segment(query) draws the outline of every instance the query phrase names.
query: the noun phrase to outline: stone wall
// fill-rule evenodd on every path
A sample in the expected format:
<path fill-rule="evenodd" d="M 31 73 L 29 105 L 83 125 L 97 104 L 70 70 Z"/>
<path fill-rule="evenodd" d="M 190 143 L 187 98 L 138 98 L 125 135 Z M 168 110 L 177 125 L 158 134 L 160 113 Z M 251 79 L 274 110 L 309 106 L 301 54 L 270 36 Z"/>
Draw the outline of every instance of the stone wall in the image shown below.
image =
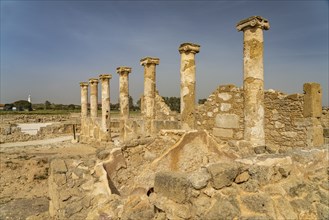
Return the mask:
<path fill-rule="evenodd" d="M 265 92 L 265 125 L 266 145 L 274 145 L 278 147 L 284 148 L 289 147 L 300 147 L 307 146 L 307 127 L 311 124 L 303 117 L 303 105 L 304 107 L 303 95 L 297 94 L 288 95 L 278 92 L 271 90 Z"/>
<path fill-rule="evenodd" d="M 317 131 L 321 129 L 320 122 L 323 127 L 329 127 L 329 110 L 324 108 L 321 119 L 314 117 L 304 117 L 304 94 L 293 94 L 289 95 L 273 90 L 269 90 L 264 93 L 265 123 L 265 131 L 266 145 L 274 149 L 293 147 L 317 146 L 317 142 L 313 139 L 321 139 L 315 136 L 322 133 Z M 222 140 L 242 140 L 244 135 L 243 90 L 233 85 L 224 85 L 218 87 L 208 98 L 205 103 L 197 107 L 196 114 L 198 129 L 204 129 L 211 133 L 216 137 Z M 324 135 L 329 136 L 326 130 Z"/>
<path fill-rule="evenodd" d="M 70 120 L 72 117 L 73 116 L 69 114 L 61 115 L 55 114 L 57 115 L 45 114 L 2 114 L 1 117 L 1 124 L 5 124 L 24 123 L 36 123 L 55 122 L 60 122 Z"/>
<path fill-rule="evenodd" d="M 66 135 L 72 135 L 73 138 L 73 123 L 67 123 L 61 122 L 63 123 L 55 123 L 51 125 L 49 125 L 45 127 L 41 127 L 39 131 L 38 131 L 36 135 L 32 135 L 22 132 L 20 127 L 19 127 L 15 124 L 2 124 L 0 127 L 0 143 L 19 142 L 35 140 L 39 140 L 47 138 L 51 138 Z M 80 132 L 80 125 L 75 125 L 76 134 Z"/>
<path fill-rule="evenodd" d="M 206 102 L 202 105 L 198 106 L 196 113 L 197 129 L 205 129 L 214 135 L 214 136 L 224 140 L 239 140 L 243 139 L 243 94 L 242 90 L 234 85 L 224 85 L 218 87 L 208 98 Z"/>

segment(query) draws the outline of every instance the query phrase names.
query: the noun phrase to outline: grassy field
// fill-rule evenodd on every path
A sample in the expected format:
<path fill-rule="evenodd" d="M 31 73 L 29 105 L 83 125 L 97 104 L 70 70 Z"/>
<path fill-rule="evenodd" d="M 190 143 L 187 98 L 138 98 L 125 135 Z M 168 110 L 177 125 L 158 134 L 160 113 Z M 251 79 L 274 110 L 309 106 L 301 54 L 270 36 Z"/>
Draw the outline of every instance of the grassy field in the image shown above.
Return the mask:
<path fill-rule="evenodd" d="M 0 111 L 0 115 L 35 115 L 33 114 L 40 115 L 65 115 L 73 113 L 80 113 L 80 110 L 37 110 L 33 111 Z M 130 114 L 133 115 L 140 115 L 140 111 L 131 111 Z M 112 109 L 111 114 L 112 115 L 119 115 L 119 111 L 113 111 Z M 101 110 L 98 110 L 98 115 L 102 115 Z"/>

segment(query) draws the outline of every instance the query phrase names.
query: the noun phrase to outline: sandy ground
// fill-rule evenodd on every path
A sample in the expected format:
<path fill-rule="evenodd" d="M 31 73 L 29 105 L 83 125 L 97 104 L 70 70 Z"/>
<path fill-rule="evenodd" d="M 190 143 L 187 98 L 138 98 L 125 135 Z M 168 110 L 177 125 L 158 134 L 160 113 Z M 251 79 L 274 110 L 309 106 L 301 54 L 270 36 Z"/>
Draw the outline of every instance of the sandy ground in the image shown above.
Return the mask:
<path fill-rule="evenodd" d="M 49 200 L 48 195 L 48 176 L 49 162 L 55 158 L 74 158 L 87 157 L 88 155 L 95 154 L 96 149 L 87 145 L 70 143 L 71 137 L 66 136 L 55 139 L 48 139 L 40 141 L 20 142 L 4 144 L 0 145 L 0 169 L 1 173 L 0 178 L 0 220 L 11 219 L 26 219 L 26 217 L 33 215 L 40 216 L 44 219 L 48 219 L 47 213 Z"/>

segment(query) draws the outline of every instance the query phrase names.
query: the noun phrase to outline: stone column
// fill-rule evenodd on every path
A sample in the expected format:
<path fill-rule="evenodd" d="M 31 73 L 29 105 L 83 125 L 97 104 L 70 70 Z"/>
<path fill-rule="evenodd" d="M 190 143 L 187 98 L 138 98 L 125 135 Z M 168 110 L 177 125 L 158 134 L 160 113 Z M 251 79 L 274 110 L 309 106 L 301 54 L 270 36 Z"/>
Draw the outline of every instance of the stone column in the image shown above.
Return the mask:
<path fill-rule="evenodd" d="M 88 83 L 86 82 L 82 82 L 80 83 L 81 93 L 81 116 L 82 118 L 86 118 L 88 114 Z"/>
<path fill-rule="evenodd" d="M 102 111 L 101 126 L 102 132 L 104 133 L 104 137 L 102 134 L 101 140 L 106 141 L 112 140 L 111 139 L 111 135 L 110 118 L 110 80 L 112 77 L 112 75 L 108 74 L 103 74 L 99 76 L 101 82 L 102 92 L 101 91 L 102 97 Z"/>
<path fill-rule="evenodd" d="M 263 30 L 268 30 L 270 26 L 268 21 L 260 16 L 253 16 L 239 22 L 236 27 L 238 31 L 243 31 L 244 35 L 243 61 L 244 83 L 243 81 L 244 93 L 244 139 L 251 142 L 253 146 L 265 146 L 264 117 L 264 80 L 263 57 Z"/>
<path fill-rule="evenodd" d="M 120 112 L 120 138 L 122 141 L 126 140 L 127 136 L 127 132 L 125 128 L 127 120 L 128 120 L 129 116 L 129 81 L 128 83 L 129 76 L 128 76 L 131 71 L 131 68 L 122 66 L 123 67 L 119 67 L 116 69 L 119 76 L 119 92 Z"/>
<path fill-rule="evenodd" d="M 90 88 L 90 115 L 93 119 L 97 118 L 98 102 L 98 79 L 94 78 L 93 78 L 89 80 Z"/>
<path fill-rule="evenodd" d="M 180 107 L 181 115 L 182 129 L 187 129 L 187 130 L 195 128 L 195 74 L 196 70 L 195 61 L 195 54 L 199 52 L 201 46 L 196 44 L 190 43 L 182 43 L 179 48 L 179 52 L 181 55 L 181 63 L 180 72 L 181 82 L 180 87 L 181 102 Z"/>
<path fill-rule="evenodd" d="M 146 57 L 142 59 L 141 58 L 140 63 L 143 67 L 144 65 L 144 89 L 143 110 L 145 122 L 145 129 L 147 133 L 152 133 L 153 128 L 152 127 L 152 123 L 155 118 L 155 100 L 156 78 L 156 67 L 159 63 L 159 58 Z"/>

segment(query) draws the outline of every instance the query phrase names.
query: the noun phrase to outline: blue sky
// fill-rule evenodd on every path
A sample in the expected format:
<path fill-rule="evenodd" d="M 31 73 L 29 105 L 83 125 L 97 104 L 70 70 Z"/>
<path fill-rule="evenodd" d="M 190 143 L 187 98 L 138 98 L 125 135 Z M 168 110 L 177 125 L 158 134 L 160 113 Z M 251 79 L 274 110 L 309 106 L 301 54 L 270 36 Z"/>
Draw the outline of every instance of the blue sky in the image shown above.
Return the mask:
<path fill-rule="evenodd" d="M 193 42 L 201 45 L 200 53 L 196 55 L 197 73 L 197 98 L 207 98 L 219 85 L 228 84 L 242 85 L 242 64 L 243 34 L 236 31 L 235 26 L 238 21 L 253 15 L 261 15 L 269 20 L 271 28 L 264 33 L 264 53 L 265 89 L 275 89 L 289 94 L 303 92 L 303 82 L 319 82 L 323 89 L 323 105 L 328 105 L 328 1 L 313 0 L 307 1 L 266 1 L 98 1 L 21 1 L 1 0 L 1 74 L 0 103 L 7 103 L 27 98 L 31 93 L 33 103 L 43 103 L 47 100 L 53 103 L 80 104 L 80 90 L 79 83 L 104 73 L 110 73 L 114 76 L 111 81 L 111 103 L 118 102 L 118 75 L 115 71 L 116 67 L 124 65 L 132 67 L 129 84 L 130 92 L 136 102 L 143 91 L 143 68 L 138 61 L 145 56 L 160 57 L 160 64 L 157 68 L 157 88 L 162 96 L 179 96 L 180 81 L 179 74 L 180 56 L 178 50 L 180 43 Z"/>

